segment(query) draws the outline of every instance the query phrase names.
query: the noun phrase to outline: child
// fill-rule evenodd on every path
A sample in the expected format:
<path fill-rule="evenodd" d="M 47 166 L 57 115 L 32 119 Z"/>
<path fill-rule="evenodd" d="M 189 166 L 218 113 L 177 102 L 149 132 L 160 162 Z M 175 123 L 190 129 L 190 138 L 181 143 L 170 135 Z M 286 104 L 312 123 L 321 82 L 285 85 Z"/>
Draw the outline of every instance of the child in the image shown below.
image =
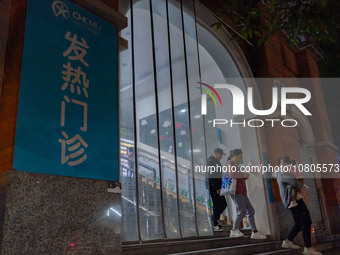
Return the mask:
<path fill-rule="evenodd" d="M 291 161 L 291 166 L 289 167 L 289 171 L 288 173 L 292 175 L 303 184 L 304 184 L 303 174 L 302 173 L 298 171 L 295 160 L 293 158 Z M 289 206 L 288 205 L 288 209 L 292 208 L 298 205 L 296 201 L 297 201 L 297 196 L 299 192 L 300 194 L 300 190 L 292 188 L 291 190 L 292 194 Z"/>

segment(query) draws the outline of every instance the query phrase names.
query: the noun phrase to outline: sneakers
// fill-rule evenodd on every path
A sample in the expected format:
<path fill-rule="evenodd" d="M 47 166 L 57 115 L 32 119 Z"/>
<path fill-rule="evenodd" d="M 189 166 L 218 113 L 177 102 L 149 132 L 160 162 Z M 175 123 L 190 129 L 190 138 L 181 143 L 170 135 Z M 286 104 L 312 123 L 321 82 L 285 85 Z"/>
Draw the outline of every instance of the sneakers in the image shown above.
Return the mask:
<path fill-rule="evenodd" d="M 282 248 L 293 249 L 299 249 L 300 247 L 292 242 L 293 241 L 285 240 L 284 240 L 282 244 Z"/>
<path fill-rule="evenodd" d="M 218 224 L 219 225 L 213 226 L 213 231 L 223 231 L 223 227 L 222 226 Z"/>
<path fill-rule="evenodd" d="M 253 231 L 250 238 L 253 239 L 265 239 L 268 237 L 264 235 L 259 232 L 254 233 Z"/>
<path fill-rule="evenodd" d="M 294 200 L 292 202 L 291 200 L 290 206 L 289 204 L 288 209 L 298 206 L 297 202 Z"/>
<path fill-rule="evenodd" d="M 303 254 L 306 255 L 322 255 L 322 253 L 317 251 L 312 247 L 308 248 L 305 247 L 304 250 Z"/>
<path fill-rule="evenodd" d="M 242 232 L 237 229 L 238 230 L 231 230 L 230 233 L 230 237 L 243 237 L 244 235 Z"/>

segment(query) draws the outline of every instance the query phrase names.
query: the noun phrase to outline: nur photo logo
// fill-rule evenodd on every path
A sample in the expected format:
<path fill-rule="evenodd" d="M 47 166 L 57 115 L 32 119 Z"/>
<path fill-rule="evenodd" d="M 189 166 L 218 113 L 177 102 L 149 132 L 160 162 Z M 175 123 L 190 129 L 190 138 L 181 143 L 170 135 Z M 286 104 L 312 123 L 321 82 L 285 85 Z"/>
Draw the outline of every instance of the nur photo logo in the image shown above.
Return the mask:
<path fill-rule="evenodd" d="M 261 119 L 256 119 L 244 120 L 240 122 L 235 122 L 235 120 L 220 119 L 216 119 L 207 122 L 212 122 L 214 127 L 219 124 L 242 125 L 252 127 L 262 127 L 265 122 L 271 122 L 273 128 L 275 122 L 281 122 L 282 127 L 294 127 L 298 125 L 297 121 L 294 119 L 263 119 L 262 116 L 268 116 L 274 113 L 279 106 L 281 108 L 280 112 L 281 116 L 287 116 L 287 106 L 293 105 L 306 116 L 311 116 L 311 114 L 304 105 L 309 102 L 311 98 L 311 94 L 309 90 L 301 87 L 282 87 L 279 92 L 278 87 L 272 87 L 271 95 L 271 107 L 268 109 L 256 109 L 254 102 L 254 91 L 253 87 L 248 87 L 246 91 L 246 96 L 239 86 L 228 84 L 215 84 L 214 87 L 206 83 L 200 82 L 198 83 L 207 88 L 200 87 L 196 87 L 203 92 L 201 96 L 201 115 L 207 115 L 207 95 L 209 95 L 217 107 L 215 96 L 218 98 L 221 108 L 223 105 L 220 94 L 215 89 L 225 89 L 232 94 L 232 110 L 233 116 L 245 116 L 245 102 L 247 97 L 247 105 L 249 112 L 256 116 L 261 116 Z"/>
<path fill-rule="evenodd" d="M 214 97 L 211 92 L 206 89 L 201 87 L 196 87 L 199 89 L 207 93 L 206 94 L 202 94 L 202 104 L 201 113 L 202 115 L 206 115 L 207 113 L 207 95 L 208 94 L 212 99 L 214 102 L 215 106 L 217 105 L 216 101 Z M 198 83 L 210 89 L 217 97 L 219 101 L 221 106 L 223 106 L 220 96 L 215 89 L 211 86 L 205 83 L 199 82 Z"/>

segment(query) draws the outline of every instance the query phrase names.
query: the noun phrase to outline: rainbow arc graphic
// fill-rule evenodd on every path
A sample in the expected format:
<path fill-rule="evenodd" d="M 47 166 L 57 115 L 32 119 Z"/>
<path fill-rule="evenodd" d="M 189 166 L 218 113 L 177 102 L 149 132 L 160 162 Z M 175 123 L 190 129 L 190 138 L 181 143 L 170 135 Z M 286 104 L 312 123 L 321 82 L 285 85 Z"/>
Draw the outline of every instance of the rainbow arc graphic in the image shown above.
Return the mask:
<path fill-rule="evenodd" d="M 200 84 L 207 87 L 208 88 L 216 95 L 222 107 L 222 102 L 220 96 L 215 89 L 211 86 L 207 84 L 202 82 L 197 82 Z M 216 106 L 217 104 L 217 103 L 212 93 L 208 90 L 204 88 L 198 87 L 197 88 L 205 92 L 211 97 L 215 104 Z"/>
<path fill-rule="evenodd" d="M 206 94 L 202 94 L 202 106 L 201 113 L 202 115 L 206 115 L 207 109 L 207 103 L 206 98 L 207 93 L 212 99 L 216 107 L 217 103 L 216 100 L 213 94 L 217 97 L 222 107 L 222 105 L 223 105 L 219 94 L 217 92 L 213 87 L 207 84 L 202 82 L 197 82 L 200 84 L 208 88 L 207 90 L 206 88 L 198 87 L 197 88 L 205 92 Z M 208 89 L 210 89 L 213 93 L 211 93 Z"/>

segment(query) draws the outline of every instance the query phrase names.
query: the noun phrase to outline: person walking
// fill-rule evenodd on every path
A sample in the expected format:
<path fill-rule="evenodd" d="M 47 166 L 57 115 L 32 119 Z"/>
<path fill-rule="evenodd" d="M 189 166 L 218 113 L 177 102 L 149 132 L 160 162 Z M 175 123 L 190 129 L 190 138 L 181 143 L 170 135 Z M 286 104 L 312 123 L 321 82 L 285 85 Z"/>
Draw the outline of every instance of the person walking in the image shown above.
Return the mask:
<path fill-rule="evenodd" d="M 227 166 L 235 168 L 238 171 L 229 171 L 230 177 L 237 180 L 235 195 L 230 195 L 237 209 L 237 213 L 236 218 L 234 222 L 233 227 L 230 233 L 230 237 L 241 237 L 245 235 L 238 229 L 241 222 L 245 216 L 247 216 L 248 222 L 252 230 L 251 239 L 266 239 L 267 237 L 259 232 L 258 231 L 256 226 L 254 217 L 255 211 L 247 195 L 246 183 L 245 182 L 249 177 L 249 173 L 244 173 L 240 172 L 238 165 L 242 160 L 243 154 L 241 149 L 232 150 L 228 159 Z"/>
<path fill-rule="evenodd" d="M 222 183 L 222 173 L 217 171 L 218 167 L 220 170 L 222 167 L 220 161 L 223 157 L 225 154 L 222 149 L 218 148 L 214 149 L 214 154 L 209 157 L 207 161 L 207 166 L 210 167 L 214 167 L 215 169 L 214 173 L 210 173 L 208 177 L 209 182 L 209 192 L 213 202 L 213 213 L 212 217 L 213 225 L 213 230 L 216 231 L 222 231 L 223 227 L 222 226 L 218 224 L 218 219 L 219 220 L 222 213 L 226 208 L 227 204 L 226 200 L 224 196 L 220 196 L 221 187 Z"/>
<path fill-rule="evenodd" d="M 297 206 L 289 208 L 292 214 L 294 221 L 294 225 L 288 234 L 287 239 L 283 241 L 282 246 L 283 248 L 292 249 L 298 249 L 301 248 L 292 241 L 301 230 L 303 238 L 305 247 L 303 253 L 305 255 L 321 255 L 321 253 L 317 251 L 312 247 L 311 242 L 311 226 L 312 222 L 309 211 L 303 200 L 300 191 L 296 197 Z M 291 174 L 280 171 L 277 176 L 277 181 L 279 186 L 280 194 L 284 207 L 288 208 L 292 200 L 293 190 L 300 190 L 302 187 L 304 185 Z M 291 159 L 287 156 L 282 156 L 279 160 L 279 166 L 289 168 L 291 164 Z"/>

